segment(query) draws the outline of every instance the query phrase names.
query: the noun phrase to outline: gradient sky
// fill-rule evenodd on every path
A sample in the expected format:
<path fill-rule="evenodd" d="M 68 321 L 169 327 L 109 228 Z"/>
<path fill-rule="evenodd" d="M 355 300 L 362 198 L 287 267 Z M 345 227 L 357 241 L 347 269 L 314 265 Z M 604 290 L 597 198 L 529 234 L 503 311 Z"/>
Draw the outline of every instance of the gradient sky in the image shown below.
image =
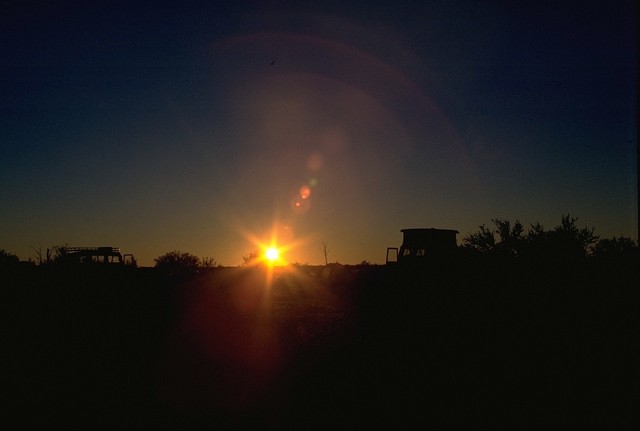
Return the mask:
<path fill-rule="evenodd" d="M 141 265 L 153 265 L 153 258 L 175 249 L 213 258 L 222 265 L 238 265 L 254 247 L 251 238 L 268 241 L 274 228 L 281 244 L 295 244 L 284 257 L 293 263 L 325 263 L 320 244 L 328 243 L 330 261 L 384 263 L 386 247 L 401 245 L 401 228 L 432 227 L 460 230 L 458 239 L 494 218 L 518 219 L 527 226 L 538 221 L 551 230 L 567 212 L 603 237 L 622 236 L 637 238 L 636 145 L 637 134 L 636 73 L 637 40 L 636 2 L 510 2 L 494 1 L 346 2 L 348 6 L 315 6 L 310 2 L 229 2 L 228 6 L 183 1 L 152 6 L 134 2 L 80 1 L 60 3 L 3 2 L 0 20 L 1 50 L 0 79 L 0 247 L 24 259 L 36 257 L 32 247 L 111 245 L 135 255 Z"/>

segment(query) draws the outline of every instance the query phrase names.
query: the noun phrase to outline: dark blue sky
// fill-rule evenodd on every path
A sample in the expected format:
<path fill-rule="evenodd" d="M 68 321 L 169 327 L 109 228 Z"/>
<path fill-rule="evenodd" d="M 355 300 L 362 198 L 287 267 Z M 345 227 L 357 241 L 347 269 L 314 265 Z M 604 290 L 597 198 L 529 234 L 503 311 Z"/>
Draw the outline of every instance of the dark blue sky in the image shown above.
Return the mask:
<path fill-rule="evenodd" d="M 321 242 L 329 243 L 329 259 L 347 263 L 383 261 L 386 247 L 399 245 L 402 227 L 434 227 L 459 229 L 460 238 L 495 217 L 554 227 L 567 212 L 604 237 L 624 235 L 636 238 L 637 37 L 635 1 L 591 2 L 391 2 L 381 5 L 366 2 L 318 6 L 311 2 L 258 2 L 147 4 L 81 1 L 58 4 L 26 2 L 4 3 L 1 20 L 0 111 L 0 247 L 24 257 L 35 257 L 31 247 L 113 245 L 135 254 L 144 266 L 166 251 L 179 249 L 235 266 L 254 246 L 246 237 L 269 238 L 274 227 L 283 243 L 296 243 L 286 259 L 303 263 L 322 263 Z M 306 200 L 299 193 L 305 186 L 311 194 Z"/>

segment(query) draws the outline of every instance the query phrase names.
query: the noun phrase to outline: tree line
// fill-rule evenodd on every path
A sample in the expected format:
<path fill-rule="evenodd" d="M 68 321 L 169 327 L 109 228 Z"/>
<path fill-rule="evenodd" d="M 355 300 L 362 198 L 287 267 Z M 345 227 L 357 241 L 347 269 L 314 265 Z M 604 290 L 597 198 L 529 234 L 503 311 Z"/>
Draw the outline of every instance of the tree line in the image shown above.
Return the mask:
<path fill-rule="evenodd" d="M 478 231 L 469 234 L 462 239 L 462 248 L 477 254 L 498 259 L 502 258 L 521 259 L 539 259 L 554 261 L 578 261 L 588 258 L 615 259 L 625 258 L 637 255 L 638 251 L 638 244 L 630 238 L 624 236 L 602 239 L 596 234 L 594 227 L 578 227 L 578 219 L 569 215 L 561 215 L 561 222 L 553 228 L 548 230 L 538 222 L 531 224 L 527 230 L 518 219 L 513 224 L 510 220 L 496 218 L 491 220 L 493 227 L 489 227 L 483 224 L 478 227 Z"/>
<path fill-rule="evenodd" d="M 533 259 L 564 262 L 577 261 L 592 258 L 608 260 L 625 259 L 637 257 L 639 248 L 637 242 L 628 237 L 617 237 L 601 239 L 593 227 L 579 227 L 577 223 L 578 219 L 568 215 L 562 215 L 559 224 L 551 229 L 546 229 L 538 222 L 530 225 L 528 229 L 517 219 L 513 224 L 510 220 L 498 218 L 491 220 L 493 226 L 479 225 L 477 231 L 468 234 L 462 238 L 460 249 L 464 252 L 493 259 Z M 168 275 L 189 275 L 217 266 L 215 258 L 209 257 L 199 257 L 190 253 L 174 250 L 163 254 L 154 259 L 154 267 Z M 30 259 L 25 263 L 33 265 L 55 264 L 62 261 L 68 250 L 67 246 L 56 246 L 46 249 L 46 254 L 40 249 L 34 249 L 36 253 L 36 261 Z M 0 267 L 7 267 L 21 264 L 18 256 L 0 248 Z M 257 251 L 242 257 L 245 267 L 258 257 Z M 323 243 L 323 253 L 327 253 L 326 243 Z"/>

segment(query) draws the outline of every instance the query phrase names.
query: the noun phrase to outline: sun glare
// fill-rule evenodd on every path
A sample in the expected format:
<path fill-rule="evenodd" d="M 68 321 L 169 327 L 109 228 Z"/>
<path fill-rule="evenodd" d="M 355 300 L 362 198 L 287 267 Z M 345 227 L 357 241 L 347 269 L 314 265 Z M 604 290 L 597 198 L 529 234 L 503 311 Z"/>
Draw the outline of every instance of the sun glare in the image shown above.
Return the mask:
<path fill-rule="evenodd" d="M 245 259 L 245 264 L 242 266 L 254 266 L 265 265 L 270 271 L 278 267 L 278 272 L 291 264 L 288 260 L 288 256 L 291 252 L 309 241 L 309 238 L 295 239 L 291 227 L 286 224 L 274 222 L 272 229 L 261 237 L 251 232 L 239 227 L 237 229 L 241 235 L 245 237 L 252 246 L 255 259 Z M 307 202 L 303 198 L 300 202 Z"/>
<path fill-rule="evenodd" d="M 279 252 L 277 248 L 273 247 L 269 247 L 265 252 L 265 256 L 267 260 L 271 262 L 275 262 L 279 257 Z"/>

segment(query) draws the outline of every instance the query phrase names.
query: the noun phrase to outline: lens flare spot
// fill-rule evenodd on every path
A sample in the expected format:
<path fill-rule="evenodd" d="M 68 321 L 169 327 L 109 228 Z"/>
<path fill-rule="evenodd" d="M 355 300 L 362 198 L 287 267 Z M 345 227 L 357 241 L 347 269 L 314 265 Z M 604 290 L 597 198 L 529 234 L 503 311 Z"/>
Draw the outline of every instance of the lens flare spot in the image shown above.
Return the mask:
<path fill-rule="evenodd" d="M 311 200 L 309 199 L 301 199 L 299 195 L 298 196 L 294 196 L 290 202 L 291 208 L 295 214 L 303 214 L 307 212 L 310 208 Z"/>
<path fill-rule="evenodd" d="M 309 198 L 311 194 L 311 190 L 309 186 L 302 186 L 299 191 L 300 197 L 303 199 L 307 199 Z"/>

